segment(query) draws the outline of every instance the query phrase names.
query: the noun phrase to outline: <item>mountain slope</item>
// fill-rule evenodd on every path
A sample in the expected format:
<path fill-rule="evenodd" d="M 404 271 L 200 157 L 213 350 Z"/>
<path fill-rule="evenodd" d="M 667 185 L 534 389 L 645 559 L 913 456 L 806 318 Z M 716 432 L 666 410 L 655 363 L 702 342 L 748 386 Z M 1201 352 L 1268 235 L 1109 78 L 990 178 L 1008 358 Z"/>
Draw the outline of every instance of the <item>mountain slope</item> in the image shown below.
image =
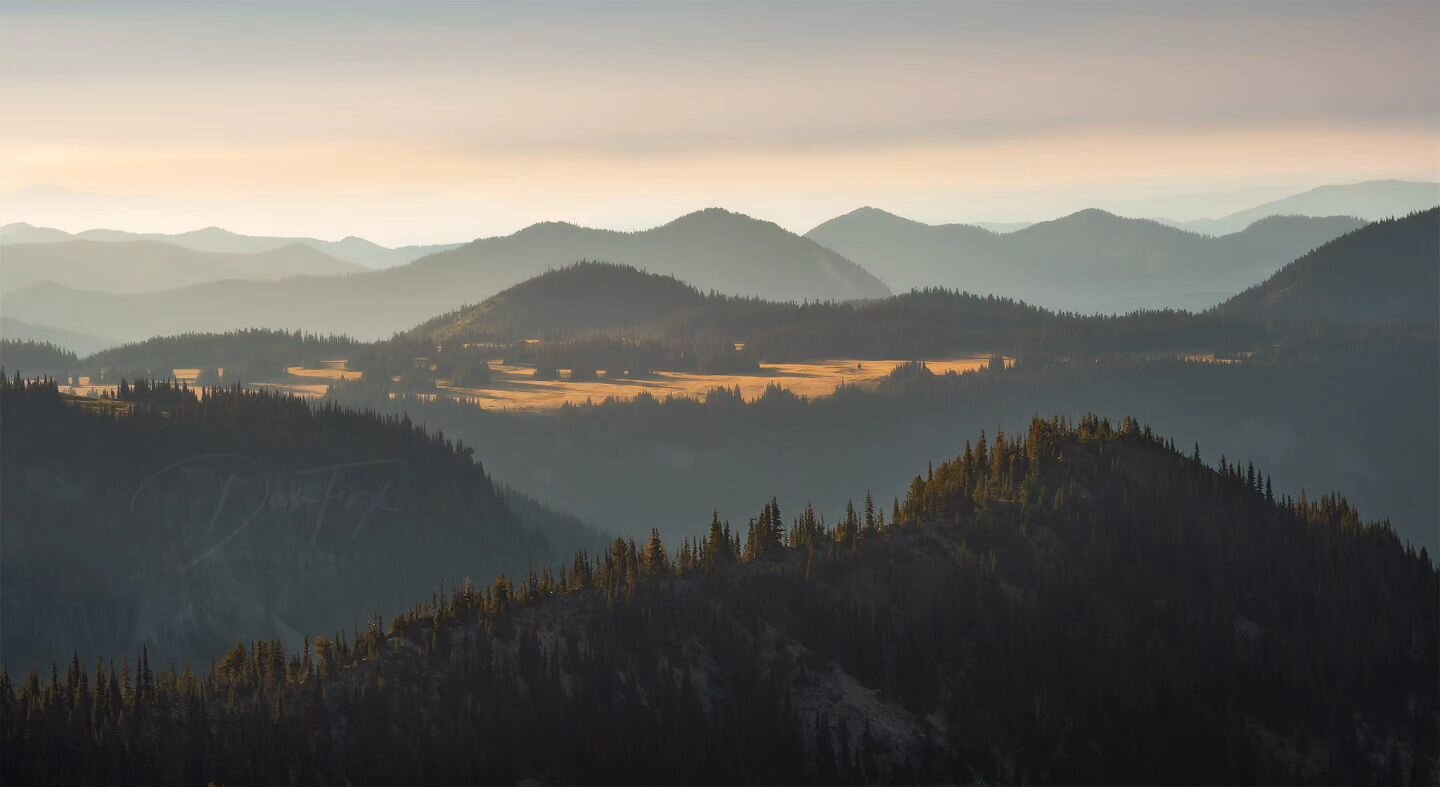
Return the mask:
<path fill-rule="evenodd" d="M 1218 218 L 1181 222 L 1179 226 L 1198 232 L 1216 235 L 1238 232 L 1263 217 L 1280 215 L 1327 216 L 1352 216 L 1369 221 L 1402 216 L 1440 205 L 1440 183 L 1391 180 L 1378 180 L 1351 184 L 1327 185 Z"/>
<path fill-rule="evenodd" d="M 867 207 L 823 223 L 806 235 L 871 269 L 897 291 L 926 286 L 944 286 L 973 292 L 1001 294 L 1055 309 L 1095 312 L 1127 311 L 1140 308 L 1205 308 L 1274 272 L 1285 263 L 1362 223 L 1348 218 L 1290 218 L 1280 222 L 1263 222 L 1227 237 L 1209 238 L 1147 220 L 1122 218 L 1099 210 L 1088 210 L 1000 235 L 968 224 L 925 225 Z"/>
<path fill-rule="evenodd" d="M 117 242 L 76 240 L 52 243 L 28 243 L 0 246 L 0 295 L 6 295 L 43 280 L 66 286 L 110 293 L 130 293 L 173 289 L 203 282 L 230 279 L 280 279 L 295 275 L 324 276 L 354 273 L 365 270 L 356 264 L 337 259 L 304 245 L 292 244 L 253 253 L 225 253 L 201 251 L 149 240 Z"/>
<path fill-rule="evenodd" d="M 1322 319 L 1346 322 L 1377 321 L 1440 323 L 1440 207 L 1401 218 L 1380 221 L 1338 238 L 1293 262 L 1262 283 L 1217 306 L 1218 313 L 1272 319 Z"/>
<path fill-rule="evenodd" d="M 45 227 L 39 227 L 22 222 L 14 222 L 0 227 L 0 245 L 4 246 L 28 243 L 51 243 L 75 240 L 76 236 L 61 230 Z"/>
<path fill-rule="evenodd" d="M 1206 468 L 1128 420 L 1117 426 L 1090 416 L 1074 427 L 1037 419 L 1018 439 L 985 441 L 913 481 L 910 493 L 888 510 L 851 509 L 828 528 L 809 510 L 787 519 L 772 500 L 742 534 L 716 521 L 707 536 L 669 552 L 656 536 L 646 543 L 618 541 L 598 556 L 579 556 L 564 569 L 435 596 L 394 620 L 291 657 L 270 645 L 233 647 L 204 680 L 141 680 L 147 736 L 134 735 L 134 688 L 117 690 L 92 714 L 87 667 L 76 664 L 55 690 L 35 679 L 0 682 L 0 701 L 29 714 L 3 713 L 6 781 L 276 783 L 297 772 L 327 783 L 1172 783 L 1423 783 L 1436 768 L 1440 683 L 1435 670 L 1440 579 L 1428 555 L 1416 555 L 1382 526 L 1366 526 L 1343 499 L 1273 500 L 1253 468 Z M 93 745 L 98 756 L 55 760 L 42 755 L 60 745 Z M 137 765 L 127 775 L 113 771 L 122 746 Z M 234 730 L 264 730 L 260 744 Z"/>
<path fill-rule="evenodd" d="M 380 613 L 393 614 L 443 581 L 521 569 L 535 561 L 553 561 L 590 542 L 571 520 L 529 505 L 524 516 L 511 511 L 469 449 L 396 419 L 263 394 L 211 389 L 203 398 L 166 386 L 131 385 L 112 400 L 70 398 L 43 384 L 19 385 L 8 380 L 0 388 L 0 540 L 0 601 L 5 627 L 0 653 L 9 664 L 43 664 L 60 648 L 118 659 L 144 644 L 200 661 L 241 638 L 298 642 L 303 632 Z"/>
<path fill-rule="evenodd" d="M 536 225 L 507 237 L 484 239 L 395 268 L 338 277 L 300 278 L 278 283 L 212 282 L 160 293 L 113 295 L 63 288 L 30 289 L 5 298 L 4 312 L 19 319 L 65 325 L 113 324 L 118 339 L 129 340 L 193 331 L 220 332 L 255 326 L 322 333 L 343 333 L 363 339 L 378 339 L 485 298 L 546 271 L 585 259 L 602 259 L 676 277 L 701 289 L 782 299 L 847 299 L 885 296 L 888 290 L 868 272 L 833 252 L 771 224 L 720 210 L 707 210 L 643 232 L 621 233 L 557 224 Z"/>

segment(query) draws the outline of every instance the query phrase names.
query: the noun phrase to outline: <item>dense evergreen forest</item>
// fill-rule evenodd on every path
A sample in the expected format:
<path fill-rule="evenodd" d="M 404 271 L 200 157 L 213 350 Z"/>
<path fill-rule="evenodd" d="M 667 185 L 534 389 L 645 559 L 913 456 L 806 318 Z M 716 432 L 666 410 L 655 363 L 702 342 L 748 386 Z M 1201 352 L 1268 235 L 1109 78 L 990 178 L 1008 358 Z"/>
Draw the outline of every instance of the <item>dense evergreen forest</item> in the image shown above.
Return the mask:
<path fill-rule="evenodd" d="M 185 334 L 155 338 L 102 351 L 86 358 L 82 368 L 95 379 L 114 383 L 121 379 L 166 379 L 178 368 L 197 368 L 201 370 L 201 384 L 208 385 L 261 380 L 279 375 L 289 366 L 320 367 L 325 360 L 349 358 L 362 349 L 365 344 L 343 336 L 322 336 L 305 333 L 255 328 L 219 334 Z M 26 370 L 7 361 L 7 368 Z"/>
<path fill-rule="evenodd" d="M 913 476 L 906 495 L 887 504 L 859 497 L 835 520 L 772 501 L 741 527 L 715 519 L 702 537 L 666 547 L 657 533 L 517 577 L 440 592 L 392 619 L 306 640 L 300 650 L 243 637 L 213 666 L 177 664 L 161 649 L 137 649 L 134 661 L 91 660 L 88 652 L 48 671 L 0 677 L 0 778 L 7 783 L 500 783 L 504 782 L 687 783 L 1025 782 L 1030 783 L 1426 783 L 1436 781 L 1440 715 L 1437 634 L 1440 576 L 1427 553 L 1405 546 L 1386 524 L 1365 524 L 1345 498 L 1278 496 L 1263 471 L 1177 447 L 1128 418 L 1117 424 L 1089 415 L 1075 422 L 1035 419 L 1020 433 L 980 435 L 957 457 Z"/>
<path fill-rule="evenodd" d="M 118 657 L 147 642 L 171 658 L 203 660 L 236 636 L 298 642 L 303 633 L 399 609 L 443 579 L 481 578 L 545 562 L 595 543 L 598 535 L 577 521 L 496 489 L 469 447 L 415 427 L 404 415 L 384 417 L 263 393 L 216 387 L 197 392 L 168 384 L 124 383 L 114 399 L 87 399 L 59 394 L 53 382 L 13 379 L 0 384 L 0 597 L 3 601 L 3 657 L 12 670 L 44 662 L 73 648 L 95 656 Z"/>
<path fill-rule="evenodd" d="M 10 368 L 29 370 L 31 374 L 39 375 L 64 373 L 77 367 L 79 360 L 74 353 L 49 342 L 28 340 L 0 339 L 0 363 Z"/>

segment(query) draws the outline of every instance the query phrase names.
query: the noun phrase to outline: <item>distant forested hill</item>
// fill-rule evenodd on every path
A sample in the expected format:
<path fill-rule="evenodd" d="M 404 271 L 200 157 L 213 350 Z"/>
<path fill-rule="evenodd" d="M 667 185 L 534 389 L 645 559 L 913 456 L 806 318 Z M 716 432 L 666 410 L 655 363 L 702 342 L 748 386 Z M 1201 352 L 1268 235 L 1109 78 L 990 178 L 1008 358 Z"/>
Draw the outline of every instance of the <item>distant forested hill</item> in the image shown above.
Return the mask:
<path fill-rule="evenodd" d="M 351 627 L 375 613 L 393 614 L 448 579 L 484 578 L 556 559 L 592 542 L 594 532 L 527 502 L 514 511 L 465 447 L 414 427 L 405 417 L 382 417 L 275 396 L 212 388 L 199 400 L 187 390 L 141 384 L 124 388 L 116 401 L 61 396 L 51 384 L 7 382 L 0 389 L 0 552 L 4 631 L 0 648 L 8 665 L 42 664 L 70 650 L 116 659 L 146 644 L 171 658 L 203 661 L 239 639 L 298 641 L 302 635 L 335 625 Z"/>
<path fill-rule="evenodd" d="M 600 262 L 579 262 L 540 274 L 494 295 L 477 305 L 431 319 L 410 332 L 436 341 L 465 340 L 510 341 L 531 338 L 565 338 L 583 334 L 650 327 L 702 306 L 708 301 L 697 289 L 673 277 L 644 272 L 631 266 Z"/>
<path fill-rule="evenodd" d="M 1275 494 L 1262 469 L 1236 463 L 1206 466 L 1128 418 L 1117 424 L 1088 415 L 1074 424 L 1038 418 L 1016 433 L 976 435 L 954 459 L 916 472 L 904 497 L 890 506 L 861 504 L 826 522 L 811 509 L 772 500 L 744 525 L 715 522 L 699 539 L 623 541 L 560 566 L 432 597 L 399 617 L 292 649 L 240 639 L 210 670 L 164 670 L 165 651 L 141 652 L 133 668 L 77 660 L 51 677 L 8 675 L 0 683 L 1 775 L 7 783 L 375 783 L 1116 783 L 1423 783 L 1433 779 L 1440 747 L 1437 621 L 1440 579 L 1429 556 L 1407 548 L 1383 525 L 1368 525 L 1342 496 L 1293 499 Z"/>
<path fill-rule="evenodd" d="M 927 225 L 871 208 L 863 208 L 815 227 L 807 236 L 865 266 L 898 292 L 920 287 L 944 287 L 985 294 L 997 294 L 1060 310 L 1106 313 L 1158 308 L 1202 309 L 1267 276 L 1291 260 L 1364 223 L 1347 217 L 1287 217 L 1264 220 L 1233 234 L 1210 238 L 1148 220 L 1124 218 L 1099 210 L 1087 210 L 1001 235 L 969 225 Z"/>
<path fill-rule="evenodd" d="M 1398 218 L 1377 222 L 1339 238 L 1289 264 L 1267 280 L 1226 301 L 1216 311 L 1221 314 L 1244 315 L 1267 320 L 1305 319 L 1350 322 L 1410 322 L 1434 324 L 1440 321 L 1440 207 Z"/>

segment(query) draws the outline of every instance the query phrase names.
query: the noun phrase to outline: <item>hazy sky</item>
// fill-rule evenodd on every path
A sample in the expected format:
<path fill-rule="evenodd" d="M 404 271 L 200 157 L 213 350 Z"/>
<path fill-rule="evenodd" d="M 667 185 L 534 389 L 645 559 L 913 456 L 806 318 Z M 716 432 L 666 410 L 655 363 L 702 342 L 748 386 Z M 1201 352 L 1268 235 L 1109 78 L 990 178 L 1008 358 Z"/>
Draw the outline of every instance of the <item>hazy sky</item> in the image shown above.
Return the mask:
<path fill-rule="evenodd" d="M 1384 3 L 742 4 L 719 4 L 145 4 L 0 4 L 0 222 L 22 220 L 74 230 L 95 226 L 171 231 L 212 224 L 253 232 L 368 237 L 390 243 L 468 239 L 551 218 L 626 229 L 648 226 L 702 206 L 722 205 L 799 229 L 867 203 L 925 220 L 1030 220 L 1097 205 L 1132 214 L 1185 218 L 1226 212 L 1300 187 L 1381 177 L 1440 179 L 1440 2 Z"/>

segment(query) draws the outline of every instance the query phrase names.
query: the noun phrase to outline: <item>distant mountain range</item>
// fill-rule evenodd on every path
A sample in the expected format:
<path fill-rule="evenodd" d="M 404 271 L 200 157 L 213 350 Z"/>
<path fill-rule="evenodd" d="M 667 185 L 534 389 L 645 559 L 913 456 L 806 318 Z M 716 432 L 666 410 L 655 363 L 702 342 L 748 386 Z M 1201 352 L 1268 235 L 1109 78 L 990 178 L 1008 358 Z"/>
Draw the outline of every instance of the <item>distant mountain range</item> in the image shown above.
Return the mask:
<path fill-rule="evenodd" d="M 1327 216 L 1344 215 L 1371 221 L 1405 215 L 1440 205 L 1440 183 L 1391 180 L 1377 180 L 1351 184 L 1327 185 L 1217 218 L 1186 221 L 1160 221 L 1197 232 L 1213 235 L 1223 235 L 1241 231 L 1259 219 L 1279 215 Z"/>
<path fill-rule="evenodd" d="M 928 225 L 868 207 L 831 220 L 800 237 L 773 224 L 717 209 L 697 212 L 650 230 L 626 233 L 547 221 L 509 235 L 457 244 L 385 248 L 356 237 L 334 242 L 313 239 L 246 236 L 213 227 L 172 236 L 96 230 L 75 234 L 17 223 L 0 228 L 0 288 L 5 316 L 38 326 L 91 334 L 98 324 L 120 341 L 191 331 L 222 331 L 258 326 L 380 338 L 489 297 L 515 284 L 580 260 L 605 260 L 676 278 L 698 290 L 782 300 L 854 300 L 930 286 L 1011 297 L 1052 309 L 1101 314 L 1151 308 L 1207 309 L 1270 276 L 1286 264 L 1373 219 L 1436 201 L 1440 184 L 1379 181 L 1324 187 L 1185 228 L 1090 209 L 1040 224 Z M 264 282 L 288 274 L 311 276 L 282 283 Z M 1329 212 L 1330 217 L 1269 214 Z M 360 265 L 392 265 L 379 271 L 359 270 Z M 1233 226 L 1239 231 L 1207 235 Z"/>
<path fill-rule="evenodd" d="M 869 207 L 829 220 L 806 235 L 867 267 L 898 291 L 927 286 L 942 286 L 974 292 L 1000 294 L 1051 308 L 1087 312 L 1120 312 L 1143 308 L 1203 309 L 1267 276 L 1296 257 L 1364 223 L 1351 217 L 1272 217 L 1257 221 L 1241 232 L 1213 239 L 1148 220 L 1124 218 L 1094 208 L 1004 234 L 965 224 L 928 225 Z"/>
<path fill-rule="evenodd" d="M 766 298 L 770 300 L 849 300 L 887 296 L 890 290 L 867 270 L 829 249 L 785 230 L 775 224 L 717 208 L 695 212 L 653 229 L 632 233 L 586 228 L 564 223 L 540 223 L 509 236 L 479 240 L 423 262 L 430 267 L 465 265 L 484 268 L 497 280 L 506 280 L 504 287 L 550 269 L 586 258 L 622 263 L 660 274 L 672 275 L 701 290 Z"/>
<path fill-rule="evenodd" d="M 130 293 L 170 289 L 210 281 L 229 279 L 279 279 L 296 275 L 325 276 L 360 272 L 366 269 L 355 263 L 339 260 L 311 247 L 296 243 L 254 253 L 201 251 L 151 240 L 119 241 L 71 240 L 66 241 L 6 244 L 0 252 L 0 296 L 46 280 L 64 286 L 114 293 Z"/>
<path fill-rule="evenodd" d="M 567 360 L 587 364 L 636 343 L 679 350 L 683 357 L 647 358 L 651 369 L 669 369 L 702 351 L 743 345 L 750 358 L 774 362 L 836 357 L 912 358 L 995 351 L 1027 355 L 1109 352 L 1132 353 L 1214 352 L 1273 346 L 1274 339 L 1298 335 L 1283 323 L 1297 319 L 1345 323 L 1436 323 L 1440 300 L 1440 208 L 1369 225 L 1331 241 L 1211 311 L 1193 314 L 1133 313 L 1120 320 L 1059 314 L 1013 300 L 931 288 L 865 301 L 803 305 L 702 292 L 681 280 L 616 263 L 581 262 L 547 271 L 473 305 L 439 314 L 391 340 L 371 345 L 351 339 L 302 336 L 281 330 L 173 334 L 136 343 L 71 364 L 80 374 L 121 371 L 153 376 L 158 369 L 222 367 L 266 376 L 288 366 L 314 364 L 325 358 L 350 358 L 354 369 L 370 373 L 374 362 L 424 351 L 425 347 L 473 343 L 507 345 L 525 339 L 545 339 L 547 344 L 572 343 Z M 7 318 L 0 322 L 0 338 L 50 341 L 84 356 L 112 342 Z M 47 283 L 21 293 L 46 295 L 57 310 L 91 308 L 67 301 L 87 294 Z M 119 297 L 149 304 L 154 293 Z M 303 287 L 324 279 L 297 278 L 289 283 Z M 226 287 L 263 286 L 262 282 L 226 282 Z"/>
<path fill-rule="evenodd" d="M 38 227 L 23 223 L 13 223 L 0 228 L 0 244 L 53 243 L 72 240 L 84 240 L 102 242 L 156 241 L 197 251 L 236 254 L 256 254 L 296 245 L 308 247 L 334 258 L 367 268 L 385 268 L 404 264 L 429 254 L 454 248 L 461 244 L 414 245 L 392 248 L 384 247 L 362 238 L 351 236 L 338 241 L 327 241 L 303 237 L 276 237 L 243 235 L 217 227 L 210 227 L 178 234 L 136 233 L 106 229 L 94 229 L 72 234 L 54 228 Z"/>
<path fill-rule="evenodd" d="M 858 265 L 808 239 L 793 234 L 774 224 L 718 209 L 696 212 L 649 231 L 624 233 L 551 223 L 536 225 L 509 236 L 479 240 L 396 268 L 341 276 L 301 277 L 279 282 L 253 281 L 210 282 L 163 292 L 112 294 L 48 283 L 32 286 L 4 298 L 3 312 L 18 319 L 64 327 L 111 325 L 118 339 L 132 340 L 191 331 L 222 331 L 255 326 L 349 334 L 362 339 L 381 338 L 435 316 L 476 302 L 538 274 L 585 259 L 603 259 L 676 276 L 701 289 L 779 300 L 845 300 L 888 296 L 885 285 Z"/>
<path fill-rule="evenodd" d="M 1385 321 L 1434 323 L 1440 320 L 1440 207 L 1403 217 L 1373 223 L 1335 240 L 1298 259 L 1262 283 L 1226 301 L 1216 310 L 1222 313 L 1272 319 L 1321 319 L 1339 321 Z"/>

